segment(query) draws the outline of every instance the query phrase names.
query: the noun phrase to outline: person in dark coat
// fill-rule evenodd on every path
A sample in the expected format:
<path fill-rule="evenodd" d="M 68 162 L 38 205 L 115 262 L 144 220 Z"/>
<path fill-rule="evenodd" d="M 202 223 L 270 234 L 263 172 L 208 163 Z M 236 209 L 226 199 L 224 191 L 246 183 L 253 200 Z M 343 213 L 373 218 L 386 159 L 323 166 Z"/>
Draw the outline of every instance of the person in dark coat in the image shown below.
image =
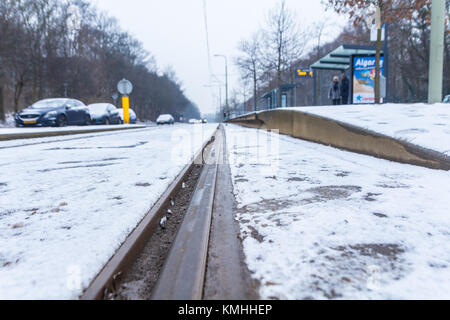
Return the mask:
<path fill-rule="evenodd" d="M 333 105 L 339 105 L 341 100 L 340 91 L 339 77 L 335 76 L 331 85 L 328 96 L 331 101 L 332 99 Z"/>
<path fill-rule="evenodd" d="M 340 93 L 342 105 L 347 105 L 349 100 L 350 88 L 350 82 L 348 78 L 344 72 L 342 75 L 340 86 Z"/>

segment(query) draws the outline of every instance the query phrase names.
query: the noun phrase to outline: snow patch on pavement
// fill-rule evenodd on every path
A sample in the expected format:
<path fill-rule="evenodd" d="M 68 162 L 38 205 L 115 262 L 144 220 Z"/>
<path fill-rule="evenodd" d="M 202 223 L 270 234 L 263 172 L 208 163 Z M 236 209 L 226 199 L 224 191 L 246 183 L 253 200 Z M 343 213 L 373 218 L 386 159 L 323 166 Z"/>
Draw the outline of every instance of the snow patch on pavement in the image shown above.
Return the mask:
<path fill-rule="evenodd" d="M 229 125 L 226 130 L 228 151 L 237 206 L 237 219 L 240 223 L 246 261 L 253 275 L 261 284 L 260 295 L 265 299 L 450 299 L 450 197 L 450 172 L 400 164 L 340 150 L 264 131 Z"/>

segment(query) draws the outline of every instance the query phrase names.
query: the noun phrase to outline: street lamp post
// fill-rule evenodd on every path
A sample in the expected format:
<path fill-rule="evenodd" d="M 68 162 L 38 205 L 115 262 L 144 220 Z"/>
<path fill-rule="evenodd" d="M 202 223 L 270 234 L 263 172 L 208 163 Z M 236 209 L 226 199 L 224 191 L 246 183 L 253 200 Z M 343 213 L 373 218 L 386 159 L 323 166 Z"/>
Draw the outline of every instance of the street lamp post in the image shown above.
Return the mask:
<path fill-rule="evenodd" d="M 219 112 L 221 111 L 222 105 L 222 85 L 218 84 L 220 85 L 204 85 L 204 87 L 211 88 L 219 88 Z"/>
<path fill-rule="evenodd" d="M 215 57 L 223 57 L 225 60 L 225 69 L 226 87 L 226 107 L 227 111 L 229 109 L 228 100 L 228 70 L 227 57 L 224 55 L 216 54 Z"/>
<path fill-rule="evenodd" d="M 445 0 L 433 0 L 432 3 L 431 38 L 430 51 L 429 76 L 429 92 L 428 101 L 430 104 L 437 103 L 442 101 L 443 76 L 444 54 L 444 45 L 445 23 Z"/>

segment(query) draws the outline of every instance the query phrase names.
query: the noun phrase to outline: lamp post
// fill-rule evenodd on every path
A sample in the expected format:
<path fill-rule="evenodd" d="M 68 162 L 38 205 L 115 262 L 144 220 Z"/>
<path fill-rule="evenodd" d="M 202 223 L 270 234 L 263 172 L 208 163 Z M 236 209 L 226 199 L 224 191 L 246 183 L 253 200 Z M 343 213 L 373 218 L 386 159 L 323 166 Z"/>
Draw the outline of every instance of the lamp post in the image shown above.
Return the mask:
<path fill-rule="evenodd" d="M 213 56 L 216 57 L 223 57 L 225 60 L 225 69 L 226 87 L 226 105 L 227 111 L 229 107 L 228 102 L 228 70 L 227 57 L 224 55 L 217 54 Z"/>
<path fill-rule="evenodd" d="M 443 57 L 444 51 L 445 16 L 445 0 L 433 0 L 432 3 L 431 38 L 430 51 L 429 76 L 429 90 L 428 101 L 430 104 L 437 103 L 442 101 L 443 73 L 443 65 L 444 61 Z"/>
<path fill-rule="evenodd" d="M 219 88 L 219 113 L 222 107 L 222 85 L 218 84 L 219 85 L 204 85 L 205 88 Z"/>

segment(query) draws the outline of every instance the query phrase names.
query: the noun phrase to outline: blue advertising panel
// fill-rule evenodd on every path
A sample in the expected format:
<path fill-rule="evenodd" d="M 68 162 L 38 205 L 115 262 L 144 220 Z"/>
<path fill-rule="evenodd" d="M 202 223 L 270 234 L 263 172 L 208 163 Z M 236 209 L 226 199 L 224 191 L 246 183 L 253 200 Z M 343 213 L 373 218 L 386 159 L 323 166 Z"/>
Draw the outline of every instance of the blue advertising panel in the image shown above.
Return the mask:
<path fill-rule="evenodd" d="M 375 89 L 376 60 L 375 56 L 353 56 L 352 66 L 353 74 L 353 85 L 352 89 L 353 99 L 353 104 L 371 104 L 375 103 Z M 381 75 L 385 76 L 384 75 L 384 57 L 380 57 L 380 67 Z"/>

